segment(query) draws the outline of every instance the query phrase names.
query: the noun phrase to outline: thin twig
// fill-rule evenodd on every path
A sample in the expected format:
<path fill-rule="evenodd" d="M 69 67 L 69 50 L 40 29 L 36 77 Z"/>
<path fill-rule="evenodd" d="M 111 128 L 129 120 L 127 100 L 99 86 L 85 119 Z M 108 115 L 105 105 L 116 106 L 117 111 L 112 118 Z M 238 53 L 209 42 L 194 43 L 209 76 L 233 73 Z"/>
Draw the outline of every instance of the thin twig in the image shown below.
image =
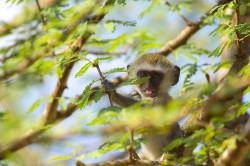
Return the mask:
<path fill-rule="evenodd" d="M 206 152 L 205 150 L 207 158 L 206 165 L 206 166 L 210 166 L 214 164 L 213 163 L 211 159 L 210 153 L 209 152 L 208 147 L 205 143 L 204 146 L 206 148 Z"/>
<path fill-rule="evenodd" d="M 242 41 L 240 40 L 241 38 L 241 36 L 239 32 L 237 30 L 236 32 L 237 42 L 236 40 L 238 51 L 238 55 L 235 56 L 237 57 L 241 57 L 243 56 Z M 240 4 L 239 0 L 235 0 L 237 5 L 236 10 L 235 16 L 236 18 L 236 26 L 240 24 Z"/>
<path fill-rule="evenodd" d="M 57 85 L 52 95 L 54 97 L 53 101 L 49 102 L 45 109 L 41 118 L 41 122 L 37 125 L 42 125 L 37 128 L 33 130 L 31 130 L 22 135 L 18 137 L 13 141 L 7 144 L 4 144 L 7 146 L 1 147 L 0 148 L 0 159 L 2 159 L 6 157 L 6 155 L 14 152 L 36 141 L 41 138 L 39 136 L 43 133 L 44 133 L 46 126 L 47 125 L 53 124 L 62 120 L 66 118 L 72 114 L 77 107 L 77 105 L 71 103 L 64 114 L 59 114 L 59 111 L 57 110 L 58 104 L 58 98 L 60 98 L 66 86 L 67 80 L 71 70 L 75 62 L 71 62 L 66 65 L 65 68 L 63 75 L 60 79 L 58 79 Z M 84 35 L 79 37 L 73 46 L 75 49 L 76 47 L 75 51 L 79 51 L 81 48 L 86 42 L 92 34 L 92 33 L 88 32 L 90 33 L 85 33 Z M 104 5 L 100 10 L 101 13 L 97 14 L 98 18 L 95 23 L 98 23 L 103 19 L 105 15 L 106 14 L 102 12 Z M 47 47 L 41 51 L 36 57 L 37 58 L 41 56 L 41 54 L 43 55 L 48 53 L 51 48 L 52 47 Z M 18 69 L 22 71 L 23 68 L 26 67 L 30 66 L 30 63 L 34 63 L 34 58 L 33 60 L 23 64 Z M 73 30 L 77 25 L 78 21 L 77 22 L 73 22 L 73 26 L 70 27 L 69 30 Z M 83 11 L 84 15 L 87 13 L 93 11 L 91 10 L 85 10 L 87 11 Z M 70 34 L 65 34 L 61 37 L 63 39 Z M 0 78 L 5 76 L 7 75 L 4 75 L 0 77 Z M 12 73 L 13 75 L 13 70 Z"/>
<path fill-rule="evenodd" d="M 41 19 L 44 26 L 47 24 L 46 21 L 46 20 L 43 14 L 42 13 L 42 9 L 40 5 L 39 0 L 36 0 L 36 2 L 38 9 L 40 13 Z"/>
<path fill-rule="evenodd" d="M 202 28 L 201 24 L 203 23 L 205 19 L 213 13 L 209 12 L 212 10 L 210 10 L 202 16 L 199 20 L 193 23 L 188 25 L 176 38 L 166 43 L 157 53 L 163 55 L 163 56 L 167 56 L 173 51 L 183 45 L 185 45 L 188 40 L 198 31 Z M 218 2 L 219 3 L 210 9 L 212 9 L 216 6 L 224 4 L 233 1 L 231 0 L 221 0 Z M 214 10 L 215 13 L 218 10 Z"/>
<path fill-rule="evenodd" d="M 52 49 L 55 45 L 59 42 L 65 41 L 69 36 L 72 31 L 80 24 L 83 19 L 87 19 L 86 16 L 87 13 L 91 13 L 93 10 L 95 6 L 94 3 L 90 8 L 86 10 L 81 13 L 81 14 L 83 16 L 78 19 L 71 22 L 65 29 L 65 33 L 64 33 L 56 40 L 52 43 L 51 43 L 46 47 L 40 51 L 37 55 L 31 57 L 31 58 L 24 61 L 18 65 L 16 69 L 9 71 L 0 75 L 0 81 L 8 78 L 17 73 L 21 73 L 22 72 L 30 66 L 37 60 L 40 58 L 45 57 Z M 67 48 L 64 52 L 66 52 L 75 46 L 77 46 L 77 47 L 82 44 L 78 42 L 79 38 L 76 41 L 69 46 Z M 85 39 L 87 40 L 90 37 L 91 33 L 87 32 L 81 37 L 85 40 L 81 40 L 81 42 L 86 42 Z M 97 23 L 104 17 L 104 13 L 99 15 L 95 17 L 99 17 L 98 19 L 94 18 L 92 18 L 96 20 L 96 24 Z M 78 45 L 75 44 L 80 44 Z M 53 52 L 52 53 L 53 55 Z"/>
<path fill-rule="evenodd" d="M 245 158 L 250 149 L 250 118 L 247 123 L 245 125 L 242 131 L 241 135 L 239 135 L 236 139 L 234 143 L 236 145 L 232 146 L 230 143 L 227 149 L 224 152 L 215 165 L 216 166 L 227 166 L 236 165 L 240 165 Z"/>
<path fill-rule="evenodd" d="M 134 159 L 133 150 L 134 134 L 134 130 L 132 129 L 130 129 L 131 136 L 130 141 L 130 145 L 128 149 L 129 154 L 129 158 L 127 158 L 131 161 L 135 160 Z"/>
<path fill-rule="evenodd" d="M 207 79 L 207 81 L 209 85 L 211 81 L 210 80 L 210 75 L 207 73 L 205 73 L 206 81 Z"/>
<path fill-rule="evenodd" d="M 98 63 L 93 63 L 93 65 L 97 70 L 100 76 L 101 81 L 104 81 L 105 79 L 105 77 L 103 75 L 101 71 Z M 112 105 L 113 107 L 113 104 L 112 97 L 110 92 L 107 92 L 109 99 L 111 107 Z"/>
<path fill-rule="evenodd" d="M 127 53 L 125 51 L 117 52 L 107 52 L 99 51 L 87 50 L 83 49 L 85 50 L 82 50 L 82 52 L 87 52 L 88 54 L 103 55 L 124 55 Z"/>
<path fill-rule="evenodd" d="M 30 7 L 26 8 L 25 12 L 20 13 L 12 19 L 7 23 L 0 26 L 0 35 L 10 33 L 12 29 L 18 28 L 21 25 L 33 20 L 36 16 L 37 12 L 37 4 L 35 4 Z M 42 8 L 53 5 L 54 4 L 62 0 L 45 0 L 40 3 L 40 7 Z M 27 17 L 27 19 L 21 19 L 26 16 L 26 13 L 33 13 L 31 14 L 35 17 Z M 24 21 L 21 21 L 22 20 Z"/>
<path fill-rule="evenodd" d="M 242 41 L 246 38 L 250 36 L 250 34 L 247 35 L 242 38 L 238 40 L 241 41 Z"/>
<path fill-rule="evenodd" d="M 184 21 L 187 25 L 189 25 L 194 24 L 186 18 L 186 17 L 181 14 L 177 12 L 175 12 L 179 14 L 179 15 Z M 172 6 L 167 0 L 164 2 L 167 6 L 172 7 Z"/>
<path fill-rule="evenodd" d="M 131 134 L 130 143 L 129 154 L 129 158 L 131 161 L 135 159 L 137 160 L 141 158 L 139 156 L 133 147 L 134 139 L 134 129 L 130 129 Z"/>

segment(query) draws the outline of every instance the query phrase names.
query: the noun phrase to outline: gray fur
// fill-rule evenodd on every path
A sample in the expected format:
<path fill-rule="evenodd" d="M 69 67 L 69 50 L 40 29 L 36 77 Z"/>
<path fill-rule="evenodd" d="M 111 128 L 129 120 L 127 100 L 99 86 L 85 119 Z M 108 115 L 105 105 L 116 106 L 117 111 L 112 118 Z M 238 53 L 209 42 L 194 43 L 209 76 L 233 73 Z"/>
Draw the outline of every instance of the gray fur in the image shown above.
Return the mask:
<path fill-rule="evenodd" d="M 147 97 L 144 97 L 139 87 L 140 86 L 135 86 L 135 90 L 128 95 L 124 95 L 116 92 L 112 87 L 111 89 L 107 82 L 104 82 L 104 88 L 112 92 L 111 94 L 113 102 L 122 107 L 128 107 L 140 101 L 147 100 L 153 100 L 153 105 L 160 105 L 164 106 L 173 99 L 171 97 L 168 93 L 168 91 L 172 85 L 177 84 L 179 75 L 177 72 L 178 67 L 174 65 L 168 60 L 164 58 L 157 54 L 145 54 L 137 59 L 135 62 L 130 65 L 134 70 L 129 73 L 129 79 L 136 77 L 137 70 L 144 69 L 151 71 L 152 70 L 160 71 L 164 73 L 164 77 L 162 82 L 159 88 L 159 92 L 156 97 L 151 98 Z M 154 160 L 160 158 L 163 153 L 163 148 L 167 146 L 171 142 L 177 138 L 181 136 L 181 130 L 179 125 L 176 123 L 171 126 L 170 130 L 166 133 L 148 134 L 142 136 L 148 140 L 148 144 L 142 144 L 142 148 L 144 152 L 149 159 Z M 175 149 L 171 152 L 177 152 Z"/>

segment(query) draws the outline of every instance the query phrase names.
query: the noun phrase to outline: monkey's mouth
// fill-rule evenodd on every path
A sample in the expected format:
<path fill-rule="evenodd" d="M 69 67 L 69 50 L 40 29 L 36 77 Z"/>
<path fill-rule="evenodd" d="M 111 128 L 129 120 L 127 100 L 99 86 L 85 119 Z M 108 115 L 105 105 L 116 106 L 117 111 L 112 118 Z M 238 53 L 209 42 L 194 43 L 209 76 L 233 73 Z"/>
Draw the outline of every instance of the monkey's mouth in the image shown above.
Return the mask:
<path fill-rule="evenodd" d="M 156 96 L 156 92 L 152 90 L 143 90 L 143 93 L 145 97 L 151 97 L 151 98 Z"/>

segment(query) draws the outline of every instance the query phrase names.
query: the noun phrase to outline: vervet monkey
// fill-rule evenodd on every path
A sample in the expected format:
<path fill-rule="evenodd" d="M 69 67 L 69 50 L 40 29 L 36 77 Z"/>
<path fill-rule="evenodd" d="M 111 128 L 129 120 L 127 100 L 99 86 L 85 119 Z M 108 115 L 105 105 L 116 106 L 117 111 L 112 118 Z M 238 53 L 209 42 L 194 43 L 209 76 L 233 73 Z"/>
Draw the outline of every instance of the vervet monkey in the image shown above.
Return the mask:
<path fill-rule="evenodd" d="M 135 91 L 127 96 L 119 93 L 114 89 L 114 85 L 106 80 L 103 83 L 104 89 L 110 92 L 112 101 L 118 105 L 122 107 L 126 107 L 130 106 L 139 101 L 146 100 L 152 100 L 152 105 L 165 105 L 173 99 L 169 96 L 168 92 L 171 86 L 175 85 L 179 79 L 180 68 L 174 65 L 167 59 L 165 57 L 158 54 L 149 53 L 141 56 L 131 64 L 127 67 L 134 69 L 129 72 L 129 79 L 135 78 L 137 77 L 141 78 L 145 77 L 149 77 L 149 80 L 146 82 L 135 86 Z M 175 123 L 167 133 L 159 134 L 149 134 L 142 136 L 148 140 L 148 144 L 143 144 L 142 148 L 147 157 L 152 160 L 159 159 L 163 153 L 163 148 L 167 146 L 171 142 L 181 135 L 181 130 L 178 124 L 179 123 Z"/>

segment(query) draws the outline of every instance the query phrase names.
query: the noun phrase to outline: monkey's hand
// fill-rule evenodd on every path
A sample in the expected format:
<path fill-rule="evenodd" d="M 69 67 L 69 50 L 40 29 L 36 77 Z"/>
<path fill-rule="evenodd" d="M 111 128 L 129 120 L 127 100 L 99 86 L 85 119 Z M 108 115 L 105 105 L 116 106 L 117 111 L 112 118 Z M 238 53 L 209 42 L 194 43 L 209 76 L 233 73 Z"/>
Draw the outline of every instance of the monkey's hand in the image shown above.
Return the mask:
<path fill-rule="evenodd" d="M 105 79 L 106 80 L 102 81 L 103 89 L 104 87 L 105 92 L 111 92 L 115 90 L 115 88 L 114 84 L 113 84 L 107 80 Z"/>
<path fill-rule="evenodd" d="M 135 90 L 133 90 L 130 94 L 129 92 L 129 96 L 130 96 L 135 99 L 140 100 L 141 100 L 141 95 Z"/>

